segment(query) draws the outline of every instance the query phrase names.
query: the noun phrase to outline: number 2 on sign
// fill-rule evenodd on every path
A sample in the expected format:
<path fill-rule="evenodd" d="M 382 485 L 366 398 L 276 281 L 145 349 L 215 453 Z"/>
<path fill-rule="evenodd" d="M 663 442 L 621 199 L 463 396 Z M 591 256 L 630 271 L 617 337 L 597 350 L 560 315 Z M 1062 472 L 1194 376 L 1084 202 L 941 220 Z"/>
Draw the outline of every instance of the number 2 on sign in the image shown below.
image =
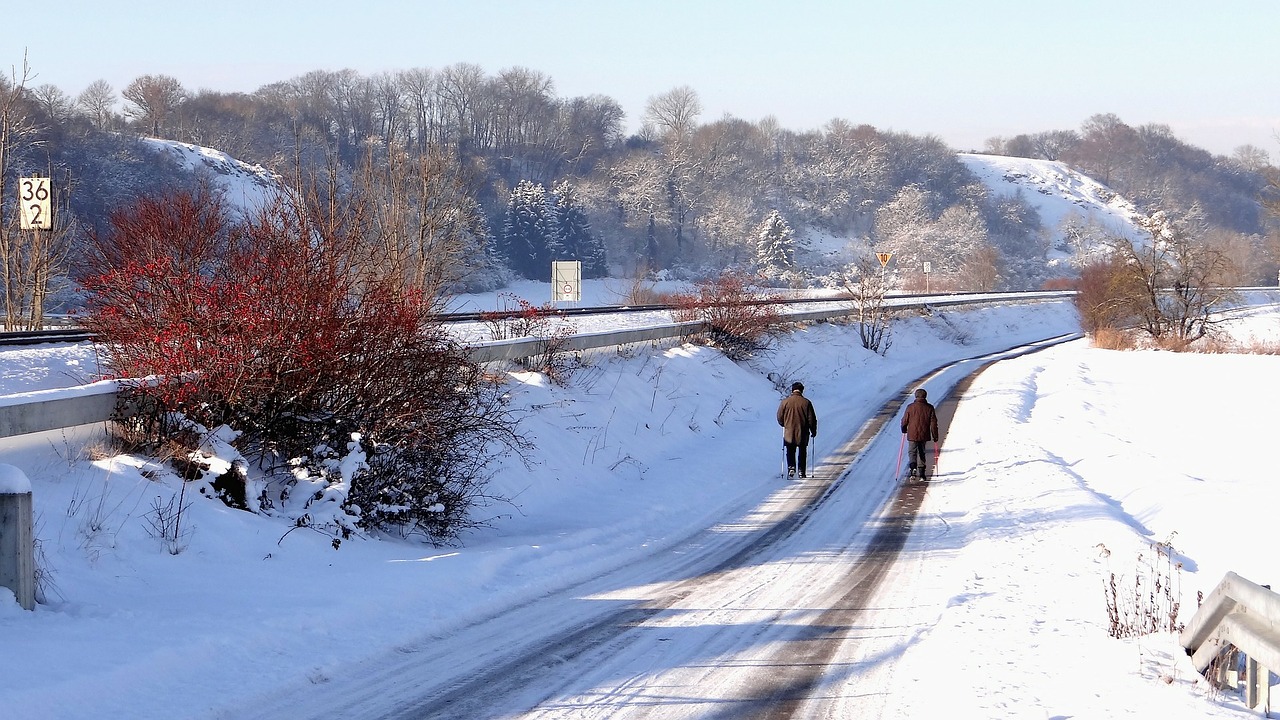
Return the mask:
<path fill-rule="evenodd" d="M 21 220 L 20 226 L 22 230 L 43 229 L 50 227 L 51 204 L 50 180 L 46 178 L 32 177 L 19 179 L 19 201 Z"/>

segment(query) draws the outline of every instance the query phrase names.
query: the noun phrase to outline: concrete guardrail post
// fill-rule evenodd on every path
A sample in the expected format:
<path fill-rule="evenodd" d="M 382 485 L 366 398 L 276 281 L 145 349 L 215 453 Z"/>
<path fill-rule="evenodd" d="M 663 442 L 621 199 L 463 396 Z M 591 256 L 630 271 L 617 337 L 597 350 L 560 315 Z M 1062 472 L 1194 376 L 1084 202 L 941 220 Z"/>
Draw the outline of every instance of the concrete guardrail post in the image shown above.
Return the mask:
<path fill-rule="evenodd" d="M 35 610 L 35 576 L 32 494 L 30 482 L 24 473 L 12 465 L 0 464 L 0 586 L 11 589 L 19 604 L 26 610 Z"/>

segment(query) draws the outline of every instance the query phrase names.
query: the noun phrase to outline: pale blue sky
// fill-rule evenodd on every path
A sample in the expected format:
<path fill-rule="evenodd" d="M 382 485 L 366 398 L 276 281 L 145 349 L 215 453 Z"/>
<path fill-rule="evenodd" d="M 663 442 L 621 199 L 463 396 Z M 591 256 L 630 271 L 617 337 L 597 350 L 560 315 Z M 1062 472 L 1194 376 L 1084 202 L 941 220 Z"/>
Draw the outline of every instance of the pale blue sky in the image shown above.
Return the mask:
<path fill-rule="evenodd" d="M 142 74 L 170 74 L 188 88 L 246 92 L 314 70 L 353 69 L 363 74 L 474 62 L 490 74 L 517 65 L 551 76 L 558 96 L 607 94 L 621 103 L 633 130 L 648 98 L 686 84 L 702 99 L 704 123 L 727 114 L 754 121 L 771 114 L 786 128 L 807 131 L 837 117 L 887 130 L 934 134 L 960 150 L 979 148 L 988 136 L 1077 128 L 1093 113 L 1114 113 L 1130 124 L 1167 123 L 1180 138 L 1220 154 L 1251 142 L 1280 162 L 1280 3 L 1275 0 L 936 0 L 645 0 L 442 1 L 222 0 L 199 10 L 179 0 L 11 2 L 1 13 L 0 66 L 7 72 L 21 65 L 24 49 L 37 78 L 75 95 L 95 79 L 105 79 L 118 91 Z"/>

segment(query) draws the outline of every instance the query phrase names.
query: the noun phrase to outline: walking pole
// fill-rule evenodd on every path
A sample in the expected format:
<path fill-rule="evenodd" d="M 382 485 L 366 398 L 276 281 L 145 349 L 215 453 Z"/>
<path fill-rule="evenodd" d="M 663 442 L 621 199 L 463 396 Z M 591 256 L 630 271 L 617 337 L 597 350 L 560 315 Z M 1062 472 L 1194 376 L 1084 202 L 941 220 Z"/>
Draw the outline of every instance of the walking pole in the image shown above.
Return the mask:
<path fill-rule="evenodd" d="M 935 452 L 934 475 L 935 479 L 939 474 L 940 446 L 940 442 L 935 441 Z"/>
<path fill-rule="evenodd" d="M 897 461 L 895 465 L 894 479 L 899 478 L 902 454 L 905 443 L 906 434 L 904 431 L 900 445 Z"/>
<path fill-rule="evenodd" d="M 807 461 L 807 476 L 814 476 L 817 465 L 816 435 L 810 436 L 810 443 Z"/>

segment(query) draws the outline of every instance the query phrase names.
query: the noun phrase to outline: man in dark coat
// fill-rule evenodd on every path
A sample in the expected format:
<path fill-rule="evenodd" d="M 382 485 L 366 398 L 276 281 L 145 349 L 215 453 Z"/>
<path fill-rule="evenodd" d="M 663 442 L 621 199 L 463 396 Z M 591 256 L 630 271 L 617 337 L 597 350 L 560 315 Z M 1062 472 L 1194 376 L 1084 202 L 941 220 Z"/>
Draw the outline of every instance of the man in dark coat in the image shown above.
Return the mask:
<path fill-rule="evenodd" d="M 798 457 L 799 477 L 806 478 L 807 460 L 807 446 L 811 437 L 816 437 L 817 419 L 812 403 L 803 396 L 804 385 L 795 381 L 790 395 L 782 400 L 777 411 L 777 420 L 782 429 L 788 474 L 790 478 L 796 474 Z"/>
<path fill-rule="evenodd" d="M 926 448 L 928 441 L 938 442 L 939 435 L 937 418 L 934 406 L 928 402 L 926 389 L 920 388 L 915 391 L 915 400 L 907 408 L 901 420 L 901 430 L 906 436 L 909 446 L 909 461 L 910 477 L 917 477 L 917 463 L 919 475 L 922 480 L 927 478 L 926 462 L 927 456 Z"/>

